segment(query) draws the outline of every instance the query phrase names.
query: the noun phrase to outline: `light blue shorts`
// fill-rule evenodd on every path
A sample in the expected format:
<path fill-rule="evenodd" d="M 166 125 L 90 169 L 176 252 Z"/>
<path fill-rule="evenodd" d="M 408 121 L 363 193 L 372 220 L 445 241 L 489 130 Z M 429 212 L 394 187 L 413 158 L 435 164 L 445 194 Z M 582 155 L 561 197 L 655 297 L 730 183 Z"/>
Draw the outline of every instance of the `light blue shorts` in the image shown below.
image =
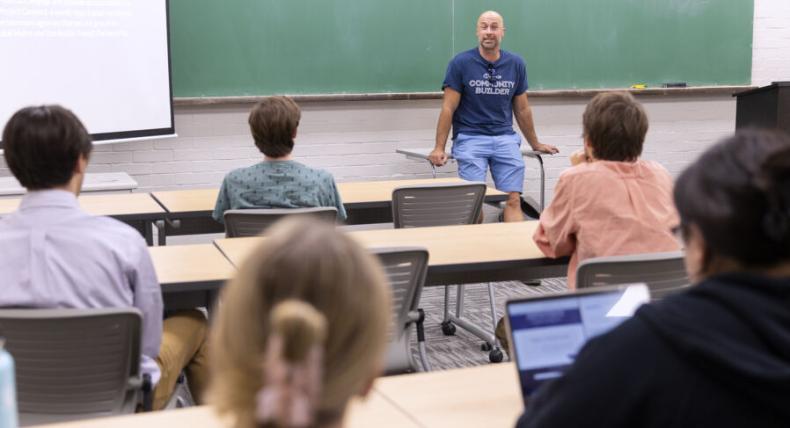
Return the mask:
<path fill-rule="evenodd" d="M 458 163 L 458 176 L 465 180 L 482 182 L 486 181 L 486 173 L 489 166 L 497 190 L 505 192 L 522 192 L 525 172 L 525 165 L 520 151 L 521 137 L 516 133 L 508 135 L 491 136 L 483 135 L 470 135 L 459 133 L 453 142 L 452 154 Z"/>

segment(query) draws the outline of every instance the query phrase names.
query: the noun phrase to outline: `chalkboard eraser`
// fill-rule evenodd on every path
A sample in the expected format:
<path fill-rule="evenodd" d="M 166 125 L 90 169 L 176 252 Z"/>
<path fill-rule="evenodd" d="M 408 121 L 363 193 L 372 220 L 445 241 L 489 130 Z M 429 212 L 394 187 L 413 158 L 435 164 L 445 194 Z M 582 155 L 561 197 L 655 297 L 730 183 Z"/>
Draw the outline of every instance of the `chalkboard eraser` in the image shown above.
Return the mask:
<path fill-rule="evenodd" d="M 664 88 L 683 88 L 687 87 L 687 83 L 685 82 L 670 82 L 666 83 L 663 83 L 662 86 Z"/>

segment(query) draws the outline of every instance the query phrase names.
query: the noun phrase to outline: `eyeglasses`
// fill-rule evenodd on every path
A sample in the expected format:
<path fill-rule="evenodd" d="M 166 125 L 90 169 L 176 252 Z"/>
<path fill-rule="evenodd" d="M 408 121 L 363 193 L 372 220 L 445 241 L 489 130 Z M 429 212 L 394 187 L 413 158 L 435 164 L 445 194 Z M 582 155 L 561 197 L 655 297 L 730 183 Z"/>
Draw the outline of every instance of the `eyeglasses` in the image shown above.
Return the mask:
<path fill-rule="evenodd" d="M 489 63 L 487 66 L 488 77 L 488 81 L 493 83 L 497 80 L 496 77 L 496 71 L 493 65 Z"/>

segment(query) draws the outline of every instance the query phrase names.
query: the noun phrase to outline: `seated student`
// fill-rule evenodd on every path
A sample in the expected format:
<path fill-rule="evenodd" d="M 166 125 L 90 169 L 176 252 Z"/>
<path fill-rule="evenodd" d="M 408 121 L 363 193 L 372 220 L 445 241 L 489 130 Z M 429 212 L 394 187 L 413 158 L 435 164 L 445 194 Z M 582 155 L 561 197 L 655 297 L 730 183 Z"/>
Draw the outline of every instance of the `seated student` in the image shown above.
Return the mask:
<path fill-rule="evenodd" d="M 206 318 L 198 311 L 177 313 L 162 322 L 163 307 L 161 291 L 144 239 L 132 227 L 110 218 L 93 216 L 81 210 L 77 200 L 92 149 L 91 139 L 81 122 L 71 111 L 59 106 L 25 107 L 14 114 L 5 126 L 2 137 L 6 163 L 19 182 L 28 190 L 17 211 L 0 219 L 0 246 L 3 250 L 0 260 L 0 307 L 80 308 L 137 307 L 143 314 L 141 371 L 150 375 L 155 385 L 154 408 L 162 408 L 172 394 L 179 374 L 185 366 L 192 391 L 199 401 L 207 376 L 203 348 L 206 332 Z"/>
<path fill-rule="evenodd" d="M 233 170 L 225 176 L 212 215 L 215 220 L 224 224 L 223 213 L 230 209 L 261 208 L 284 208 L 337 207 L 337 219 L 341 221 L 346 220 L 346 213 L 332 175 L 325 171 L 311 168 L 293 160 L 291 154 L 293 149 L 301 114 L 298 106 L 291 98 L 280 96 L 266 97 L 252 109 L 248 121 L 255 144 L 264 156 L 263 161 L 249 167 Z"/>
<path fill-rule="evenodd" d="M 584 152 L 575 154 L 570 158 L 574 166 L 561 174 L 550 205 L 541 213 L 539 225 L 533 237 L 539 248 L 549 257 L 571 256 L 568 269 L 568 288 L 575 289 L 576 270 L 580 261 L 595 257 L 654 252 L 677 251 L 680 245 L 670 232 L 670 227 L 677 224 L 677 217 L 671 201 L 672 179 L 666 169 L 656 162 L 639 159 L 648 127 L 648 119 L 642 107 L 630 94 L 623 92 L 600 93 L 589 102 L 583 115 Z"/>
<path fill-rule="evenodd" d="M 382 368 L 388 327 L 391 318 L 390 291 L 382 270 L 374 258 L 353 241 L 322 222 L 303 218 L 285 220 L 273 227 L 265 242 L 241 266 L 238 275 L 223 289 L 222 302 L 212 336 L 210 400 L 221 414 L 231 414 L 237 428 L 258 427 L 341 427 L 347 405 L 352 397 L 366 395 Z"/>
<path fill-rule="evenodd" d="M 628 92 L 610 92 L 596 95 L 588 104 L 583 115 L 583 129 L 584 149 L 571 155 L 572 166 L 560 175 L 551 203 L 541 214 L 533 239 L 547 257 L 570 256 L 567 274 L 567 285 L 570 290 L 576 289 L 576 272 L 579 262 L 587 258 L 643 253 L 677 251 L 681 245 L 669 230 L 677 223 L 677 215 L 672 204 L 672 178 L 664 167 L 656 162 L 639 159 L 648 127 L 648 118 L 642 106 Z M 496 330 L 496 336 L 507 352 L 509 340 L 503 319 L 499 319 Z"/>
<path fill-rule="evenodd" d="M 517 427 L 595 426 L 632 427 L 708 426 L 713 427 L 790 427 L 790 251 L 790 137 L 763 131 L 749 131 L 736 134 L 708 150 L 678 178 L 673 195 L 680 215 L 680 231 L 685 242 L 687 271 L 696 285 L 656 304 L 644 306 L 631 318 L 607 334 L 591 340 L 578 355 L 576 361 L 563 377 L 544 386 L 530 403 Z"/>

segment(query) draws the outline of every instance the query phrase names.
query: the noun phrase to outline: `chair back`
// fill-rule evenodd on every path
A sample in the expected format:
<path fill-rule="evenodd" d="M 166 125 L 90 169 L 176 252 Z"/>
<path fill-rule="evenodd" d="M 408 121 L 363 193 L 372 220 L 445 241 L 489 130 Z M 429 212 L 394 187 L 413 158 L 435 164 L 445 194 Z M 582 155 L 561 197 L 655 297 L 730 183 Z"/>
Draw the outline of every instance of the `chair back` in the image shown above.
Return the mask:
<path fill-rule="evenodd" d="M 338 215 L 336 207 L 312 207 L 310 208 L 289 208 L 267 209 L 248 209 L 228 210 L 224 212 L 224 219 L 226 231 L 226 237 L 230 238 L 237 237 L 254 236 L 259 235 L 282 218 L 292 216 L 309 216 L 334 223 Z"/>
<path fill-rule="evenodd" d="M 599 257 L 585 260 L 580 263 L 577 270 L 577 287 L 582 288 L 632 283 L 646 283 L 651 293 L 651 300 L 659 300 L 667 295 L 678 291 L 691 285 L 684 264 L 684 256 L 682 251 L 675 252 L 650 253 L 620 256 Z"/>
<path fill-rule="evenodd" d="M 410 321 L 409 312 L 417 310 L 427 272 L 428 262 L 428 252 L 425 248 L 413 247 L 395 247 L 393 248 L 384 248 L 372 249 L 373 253 L 378 257 L 383 267 L 392 291 L 393 324 L 395 328 L 392 338 L 402 334 L 406 326 Z"/>
<path fill-rule="evenodd" d="M 142 384 L 140 372 L 141 312 L 134 308 L 111 308 L 107 309 L 0 309 L 0 335 L 6 339 L 5 347 L 15 360 L 18 407 L 21 426 L 128 413 L 134 413 Z"/>
<path fill-rule="evenodd" d="M 411 357 L 408 333 L 412 322 L 416 321 L 418 307 L 427 272 L 429 255 L 427 249 L 416 247 L 397 247 L 395 248 L 380 248 L 371 250 L 379 259 L 383 267 L 392 291 L 392 322 L 390 330 L 386 372 L 390 373 L 407 371 L 415 368 Z"/>
<path fill-rule="evenodd" d="M 436 226 L 474 224 L 479 219 L 486 190 L 486 184 L 469 182 L 467 183 L 440 183 L 424 186 L 412 186 L 398 187 L 393 191 L 392 202 L 394 228 L 404 228 Z"/>

